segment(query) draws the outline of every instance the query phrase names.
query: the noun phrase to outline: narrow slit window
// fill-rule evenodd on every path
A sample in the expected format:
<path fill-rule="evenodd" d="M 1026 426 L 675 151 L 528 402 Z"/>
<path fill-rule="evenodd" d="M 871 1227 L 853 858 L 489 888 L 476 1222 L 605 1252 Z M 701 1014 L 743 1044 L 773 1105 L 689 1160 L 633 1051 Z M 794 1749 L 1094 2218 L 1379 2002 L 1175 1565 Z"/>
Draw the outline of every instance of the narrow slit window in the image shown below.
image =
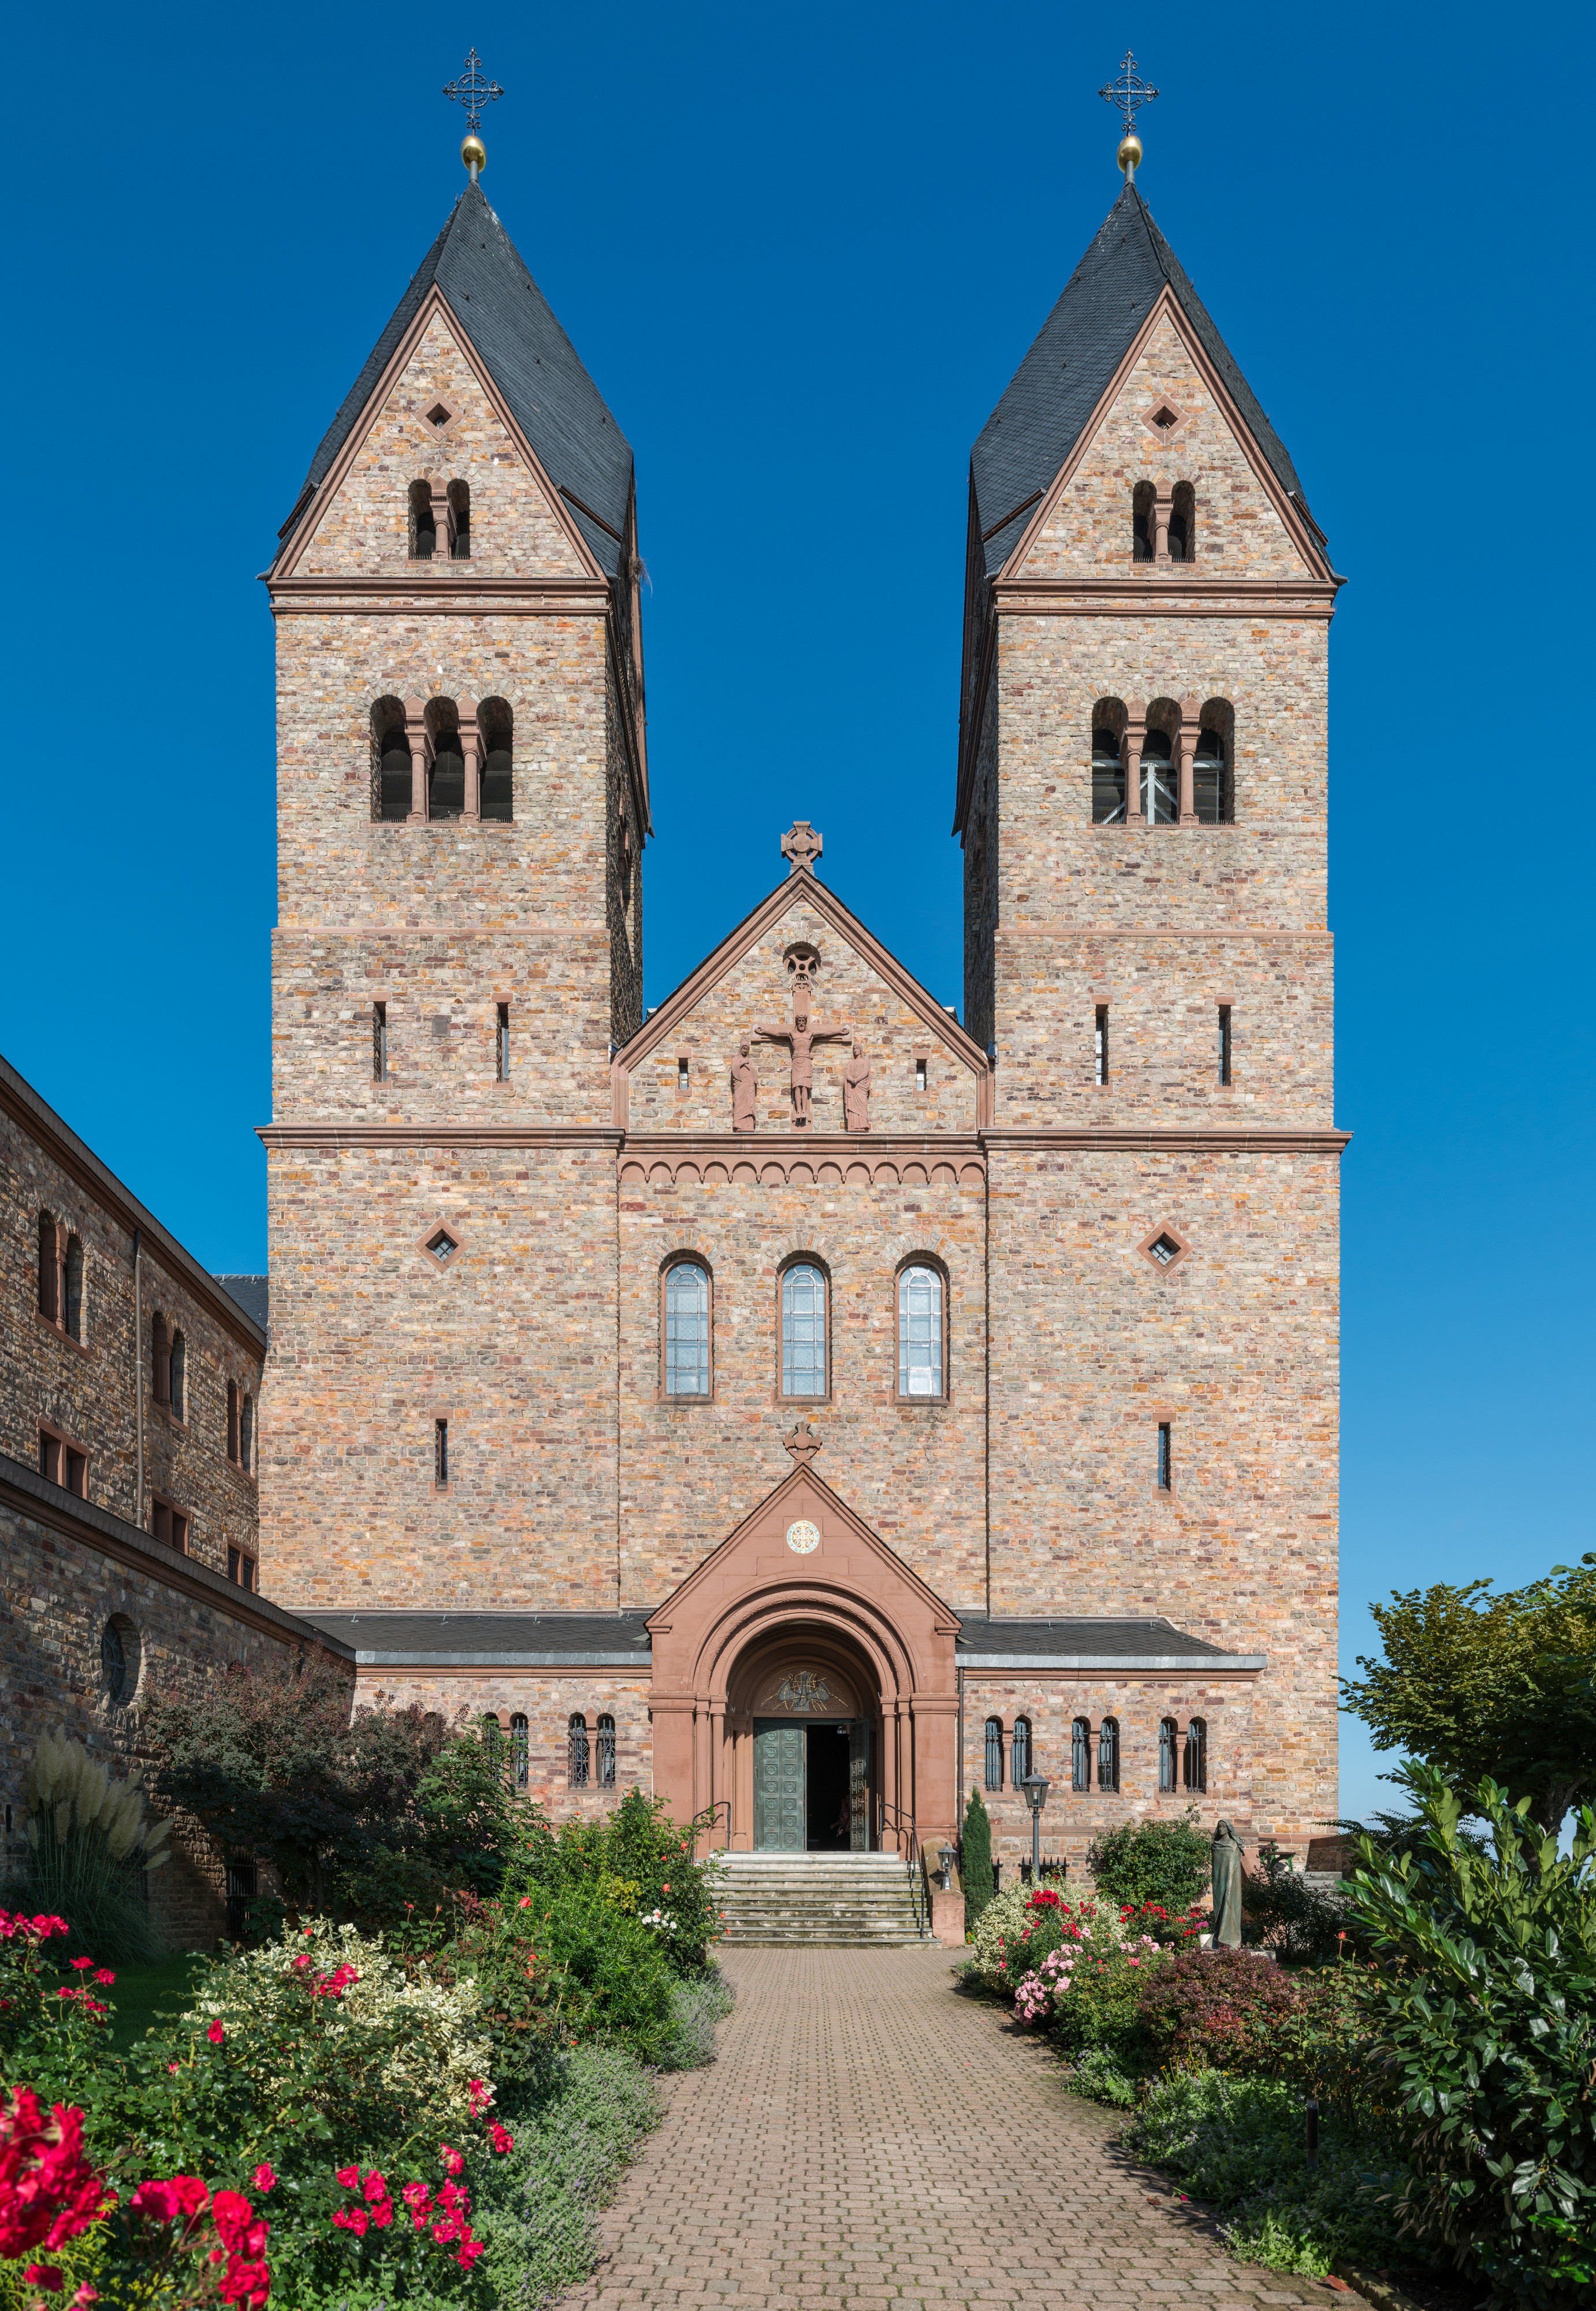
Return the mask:
<path fill-rule="evenodd" d="M 916 1086 L 917 1092 L 925 1092 L 928 1087 L 928 1075 L 929 1062 L 925 1057 L 917 1057 L 915 1060 Z"/>
<path fill-rule="evenodd" d="M 1077 1717 L 1073 1721 L 1071 1741 L 1071 1788 L 1080 1793 L 1090 1790 L 1091 1783 L 1092 1731 L 1090 1722 L 1084 1717 Z"/>
<path fill-rule="evenodd" d="M 1194 1717 L 1189 1723 L 1184 1747 L 1183 1778 L 1185 1790 L 1194 1793 L 1205 1793 L 1207 1789 L 1207 1721 Z"/>
<path fill-rule="evenodd" d="M 589 1785 L 590 1759 L 589 1739 L 585 1714 L 579 1712 L 571 1714 L 568 1722 L 568 1779 L 570 1787 L 582 1789 Z"/>
<path fill-rule="evenodd" d="M 1117 1718 L 1106 1715 L 1102 1722 L 1098 1738 L 1098 1785 L 1100 1789 L 1117 1792 L 1120 1787 L 1120 1730 Z"/>
<path fill-rule="evenodd" d="M 451 535 L 449 545 L 450 559 L 470 559 L 470 491 L 468 482 L 455 481 L 449 484 L 447 493 Z"/>
<path fill-rule="evenodd" d="M 1095 1007 L 1095 1082 L 1099 1086 L 1107 1086 L 1110 1077 L 1109 1006 L 1098 1004 Z"/>
<path fill-rule="evenodd" d="M 240 1393 L 236 1382 L 228 1380 L 226 1394 L 226 1448 L 228 1460 L 236 1465 L 240 1459 Z"/>
<path fill-rule="evenodd" d="M 66 1489 L 77 1497 L 86 1497 L 87 1459 L 85 1454 L 68 1446 L 65 1448 L 63 1481 Z"/>
<path fill-rule="evenodd" d="M 1032 1726 L 1027 1717 L 1017 1717 L 1015 1722 L 1012 1737 L 1011 1775 L 1013 1785 L 1017 1789 L 1033 1770 L 1032 1744 Z"/>
<path fill-rule="evenodd" d="M 1217 1077 L 1220 1086 L 1228 1087 L 1232 1081 L 1232 1007 L 1226 1003 L 1217 1007 Z"/>
<path fill-rule="evenodd" d="M 499 1002 L 496 1007 L 496 1078 L 501 1083 L 509 1082 L 511 1071 L 510 1007 L 508 1002 Z"/>
<path fill-rule="evenodd" d="M 252 1396 L 247 1392 L 242 1397 L 240 1411 L 240 1466 L 247 1475 L 253 1471 L 254 1443 L 254 1408 Z"/>
<path fill-rule="evenodd" d="M 187 1417 L 186 1376 L 186 1342 L 182 1330 L 174 1330 L 171 1336 L 169 1363 L 169 1407 L 173 1417 L 181 1423 Z"/>
<path fill-rule="evenodd" d="M 529 1725 L 528 1717 L 522 1712 L 511 1714 L 510 1722 L 512 1783 L 519 1791 L 528 1789 L 529 1779 Z"/>
<path fill-rule="evenodd" d="M 378 1001 L 372 1005 L 372 1081 L 382 1084 L 388 1079 L 388 1024 L 386 1001 Z"/>
<path fill-rule="evenodd" d="M 64 1328 L 68 1337 L 82 1344 L 84 1339 L 83 1292 L 83 1258 L 82 1243 L 76 1234 L 68 1234 L 63 1271 L 64 1304 L 63 1309 Z"/>
<path fill-rule="evenodd" d="M 1156 1475 L 1157 1489 L 1166 1493 L 1173 1490 L 1172 1424 L 1166 1421 L 1157 1424 Z"/>
<path fill-rule="evenodd" d="M 596 1732 L 596 1777 L 598 1786 L 607 1788 L 615 1787 L 616 1772 L 615 1721 L 612 1715 L 604 1714 L 597 1716 Z"/>
<path fill-rule="evenodd" d="M 1001 1719 L 994 1716 L 987 1719 L 984 1731 L 984 1776 L 986 1788 L 990 1791 L 999 1791 L 1004 1785 L 1004 1731 Z"/>
<path fill-rule="evenodd" d="M 157 1405 L 165 1406 L 170 1400 L 170 1343 L 168 1327 L 164 1316 L 157 1312 L 152 1322 L 152 1378 L 153 1400 Z"/>
<path fill-rule="evenodd" d="M 58 1323 L 60 1316 L 60 1268 L 57 1227 L 53 1217 L 43 1211 L 39 1217 L 38 1234 L 38 1305 L 39 1313 L 50 1323 Z"/>
<path fill-rule="evenodd" d="M 677 1058 L 677 1068 L 676 1088 L 679 1095 L 686 1095 L 690 1086 L 690 1061 L 688 1057 L 684 1055 Z"/>
<path fill-rule="evenodd" d="M 434 1424 L 434 1483 L 442 1487 L 449 1482 L 449 1424 L 447 1417 L 437 1417 Z"/>
<path fill-rule="evenodd" d="M 62 1467 L 63 1447 L 59 1438 L 47 1432 L 41 1432 L 39 1442 L 39 1475 L 48 1482 L 58 1485 L 62 1480 Z"/>

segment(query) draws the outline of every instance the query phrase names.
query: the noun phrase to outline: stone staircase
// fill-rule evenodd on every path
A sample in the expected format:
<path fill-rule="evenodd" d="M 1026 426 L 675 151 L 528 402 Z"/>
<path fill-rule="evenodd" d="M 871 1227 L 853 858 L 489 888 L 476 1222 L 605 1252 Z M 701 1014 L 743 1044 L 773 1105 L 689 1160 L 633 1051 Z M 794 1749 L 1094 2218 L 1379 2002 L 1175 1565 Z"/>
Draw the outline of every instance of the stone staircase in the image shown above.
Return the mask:
<path fill-rule="evenodd" d="M 727 1945 L 896 1946 L 932 1940 L 929 1932 L 918 1930 L 908 1872 L 903 1861 L 892 1853 L 741 1853 L 721 1856 L 717 1905 L 724 1914 Z"/>

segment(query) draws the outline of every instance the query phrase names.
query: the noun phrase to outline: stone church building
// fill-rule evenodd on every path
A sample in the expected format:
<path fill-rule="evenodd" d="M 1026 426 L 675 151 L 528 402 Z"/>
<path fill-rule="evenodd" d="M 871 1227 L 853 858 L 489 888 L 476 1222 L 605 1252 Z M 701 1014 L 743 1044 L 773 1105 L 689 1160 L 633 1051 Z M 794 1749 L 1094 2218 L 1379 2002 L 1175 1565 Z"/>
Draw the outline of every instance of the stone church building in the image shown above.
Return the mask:
<path fill-rule="evenodd" d="M 557 1815 L 598 1809 L 640 1783 L 738 1851 L 937 1846 L 981 1788 L 1001 1853 L 1031 1850 L 1023 1776 L 1048 1776 L 1043 1849 L 1077 1858 L 1104 1827 L 1187 1809 L 1299 1848 L 1336 1812 L 1338 1171 L 1327 847 L 1327 640 L 1339 583 L 1288 455 L 1129 180 L 972 448 L 955 827 L 964 856 L 964 1024 L 930 997 L 824 879 L 821 832 L 771 827 L 772 891 L 654 1011 L 642 1008 L 642 863 L 650 822 L 636 484 L 625 437 L 475 180 L 461 195 L 317 450 L 266 577 L 277 643 L 279 917 L 274 938 L 269 1308 L 251 1480 L 252 1603 L 349 1664 L 362 1695 L 500 1714 L 520 1784 Z M 19 1399 L 4 1451 L 33 1467 L 32 1408 Z"/>

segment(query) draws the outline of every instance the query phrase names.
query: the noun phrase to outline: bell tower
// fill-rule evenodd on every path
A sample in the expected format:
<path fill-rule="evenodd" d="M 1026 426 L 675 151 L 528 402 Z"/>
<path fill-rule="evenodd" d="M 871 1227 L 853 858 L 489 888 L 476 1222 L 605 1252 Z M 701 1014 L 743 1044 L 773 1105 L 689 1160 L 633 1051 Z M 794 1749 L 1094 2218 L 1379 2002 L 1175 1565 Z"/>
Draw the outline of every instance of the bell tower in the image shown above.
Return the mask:
<path fill-rule="evenodd" d="M 279 909 L 273 953 L 274 1118 L 268 1129 L 274 1341 L 262 1455 L 263 1520 L 273 1592 L 301 1604 L 406 1603 L 454 1599 L 614 1606 L 615 1452 L 593 1448 L 594 1407 L 614 1385 L 614 1266 L 589 1268 L 614 1228 L 609 1056 L 641 1024 L 641 848 L 650 830 L 634 478 L 629 444 L 480 187 L 479 80 L 462 153 L 470 178 L 318 449 L 266 576 L 277 641 Z M 537 1539 L 551 1518 L 584 1567 L 563 1600 L 541 1592 Z M 482 1490 L 511 1452 L 520 1481 L 513 1499 Z"/>
<path fill-rule="evenodd" d="M 972 451 L 956 828 L 964 845 L 967 1025 L 994 1060 L 994 1122 L 986 1136 L 990 1202 L 992 1612 L 1156 1613 L 1241 1654 L 1270 1649 L 1252 1737 L 1260 1811 L 1295 1820 L 1334 1806 L 1339 1156 L 1346 1137 L 1333 1127 L 1332 946 L 1327 921 L 1328 633 L 1339 583 L 1289 456 L 1141 197 L 1134 109 L 1151 98 L 1127 59 L 1122 189 Z"/>

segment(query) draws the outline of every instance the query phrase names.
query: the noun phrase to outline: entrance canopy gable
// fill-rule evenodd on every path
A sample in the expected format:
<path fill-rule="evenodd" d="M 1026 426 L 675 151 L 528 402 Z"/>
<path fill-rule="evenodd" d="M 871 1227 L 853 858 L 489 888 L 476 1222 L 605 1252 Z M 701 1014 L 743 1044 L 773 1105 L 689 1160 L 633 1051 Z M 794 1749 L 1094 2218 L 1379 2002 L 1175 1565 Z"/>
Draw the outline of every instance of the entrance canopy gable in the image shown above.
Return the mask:
<path fill-rule="evenodd" d="M 649 1618 L 655 1701 L 701 1699 L 724 1702 L 737 1661 L 754 1644 L 783 1626 L 824 1630 L 850 1640 L 878 1677 L 883 1703 L 955 1694 L 955 1648 L 960 1620 L 812 1469 L 800 1467 L 773 1490 Z"/>

